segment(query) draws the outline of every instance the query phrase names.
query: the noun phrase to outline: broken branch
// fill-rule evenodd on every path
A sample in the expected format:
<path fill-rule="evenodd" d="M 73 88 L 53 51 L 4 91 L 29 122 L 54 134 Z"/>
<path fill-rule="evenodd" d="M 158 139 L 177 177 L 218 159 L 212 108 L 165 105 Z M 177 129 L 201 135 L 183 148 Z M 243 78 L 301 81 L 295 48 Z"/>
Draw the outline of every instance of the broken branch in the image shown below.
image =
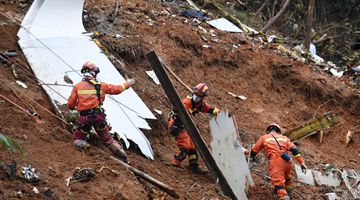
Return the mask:
<path fill-rule="evenodd" d="M 179 198 L 180 197 L 172 187 L 158 180 L 157 180 L 149 175 L 133 167 L 118 159 L 113 156 L 111 156 L 109 157 L 117 163 L 123 166 L 135 174 L 147 181 L 156 186 L 160 189 L 166 192 L 170 195 L 175 198 Z"/>
<path fill-rule="evenodd" d="M 259 16 L 260 13 L 263 9 L 269 0 L 265 0 L 263 4 L 261 6 L 256 12 L 255 16 L 252 18 L 255 19 Z"/>
<path fill-rule="evenodd" d="M 290 2 L 290 0 L 286 0 L 286 1 L 283 6 L 280 10 L 274 17 L 270 19 L 266 25 L 260 30 L 260 32 L 264 32 L 279 18 L 285 11 Z"/>

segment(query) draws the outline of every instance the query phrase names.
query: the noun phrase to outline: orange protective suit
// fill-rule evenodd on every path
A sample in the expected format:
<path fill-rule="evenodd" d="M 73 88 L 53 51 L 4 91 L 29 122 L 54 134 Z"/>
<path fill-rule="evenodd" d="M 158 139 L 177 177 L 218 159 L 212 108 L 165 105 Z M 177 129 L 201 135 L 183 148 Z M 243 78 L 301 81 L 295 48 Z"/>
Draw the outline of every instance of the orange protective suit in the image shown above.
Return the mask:
<path fill-rule="evenodd" d="M 172 111 L 168 124 L 168 128 L 173 136 L 175 137 L 177 146 L 179 148 L 172 162 L 175 165 L 180 165 L 180 162 L 184 160 L 189 155 L 189 165 L 198 165 L 198 154 L 196 150 L 195 146 L 189 135 L 188 131 L 184 129 L 183 125 L 177 115 Z M 207 105 L 204 99 L 196 103 L 192 100 L 191 96 L 188 96 L 182 100 L 183 103 L 188 112 L 194 116 L 196 113 L 201 112 L 215 114 L 220 111 L 217 108 Z"/>
<path fill-rule="evenodd" d="M 99 103 L 103 104 L 102 103 L 105 99 L 105 94 L 118 94 L 129 88 L 130 84 L 126 82 L 126 83 L 119 85 L 115 85 L 109 84 L 102 82 L 103 83 L 96 82 L 92 79 L 84 80 L 75 85 L 68 100 L 68 106 L 71 110 L 76 109 L 81 113 L 76 123 L 76 128 L 74 131 L 73 136 L 75 147 L 85 143 L 87 134 L 89 134 L 92 127 L 94 127 L 97 133 L 100 138 L 111 151 L 115 154 L 123 147 L 115 141 L 109 132 L 109 126 L 106 120 L 106 116 L 102 109 L 100 109 Z M 100 86 L 99 90 L 101 102 L 99 102 L 99 97 L 95 88 L 95 86 Z"/>
<path fill-rule="evenodd" d="M 93 84 L 87 81 L 84 80 L 75 85 L 68 100 L 68 107 L 73 110 L 73 109 L 77 108 L 78 111 L 82 111 L 90 109 L 97 108 L 99 105 L 98 97 L 96 91 L 96 90 Z M 119 94 L 130 87 L 130 84 L 126 82 L 126 83 L 119 85 L 114 85 L 101 82 L 101 101 L 102 103 L 105 99 L 105 94 Z"/>
<path fill-rule="evenodd" d="M 270 132 L 270 133 L 262 136 L 256 143 L 253 147 L 252 150 L 255 154 L 259 153 L 263 148 L 266 156 L 267 156 L 269 163 L 269 169 L 271 181 L 275 189 L 276 194 L 280 200 L 283 197 L 288 196 L 286 189 L 291 189 L 293 188 L 291 180 L 291 171 L 293 163 L 282 158 L 282 153 L 289 153 L 289 150 L 293 152 L 295 158 L 299 164 L 303 164 L 304 161 L 297 149 L 295 145 L 290 141 L 290 139 L 283 135 L 279 134 L 275 132 Z M 279 144 L 275 141 L 274 136 Z M 280 151 L 279 145 L 282 147 Z"/>

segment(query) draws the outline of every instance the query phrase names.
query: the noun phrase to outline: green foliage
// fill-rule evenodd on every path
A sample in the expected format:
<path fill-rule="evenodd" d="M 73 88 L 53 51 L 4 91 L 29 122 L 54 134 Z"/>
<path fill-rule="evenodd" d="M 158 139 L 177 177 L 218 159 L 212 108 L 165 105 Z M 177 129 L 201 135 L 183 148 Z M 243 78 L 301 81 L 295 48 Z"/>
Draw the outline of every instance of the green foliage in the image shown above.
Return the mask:
<path fill-rule="evenodd" d="M 13 153 L 17 149 L 23 157 L 24 153 L 24 152 L 21 146 L 17 141 L 13 140 L 12 139 L 8 137 L 3 134 L 0 133 L 0 142 L 2 145 L 2 151 L 6 151 L 8 149 Z"/>

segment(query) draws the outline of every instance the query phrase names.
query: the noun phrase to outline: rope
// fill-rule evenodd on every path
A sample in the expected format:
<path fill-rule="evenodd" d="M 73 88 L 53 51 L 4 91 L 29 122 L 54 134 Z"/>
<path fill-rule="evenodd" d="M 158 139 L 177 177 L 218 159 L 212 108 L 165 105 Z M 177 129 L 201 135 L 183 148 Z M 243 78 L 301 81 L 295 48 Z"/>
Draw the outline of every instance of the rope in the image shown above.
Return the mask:
<path fill-rule="evenodd" d="M 0 14 L 4 16 L 9 19 L 22 28 L 28 33 L 31 35 L 38 41 L 47 49 L 52 53 L 62 62 L 66 65 L 74 72 L 80 76 L 82 75 L 69 64 L 51 49 L 37 37 L 28 30 L 28 29 L 21 25 L 21 24 L 5 14 L 1 12 L 0 13 Z M 131 111 L 135 113 L 136 113 L 140 118 L 139 113 L 120 102 L 116 100 L 112 97 L 110 97 L 110 99 L 117 103 L 117 104 L 124 113 L 134 127 L 140 132 L 141 132 L 124 110 L 121 106 L 123 106 Z M 57 94 L 64 99 L 67 100 L 67 99 L 47 84 L 45 83 L 41 80 L 36 77 L 35 78 L 36 80 L 41 83 L 41 84 L 46 86 Z M 41 106 L 41 105 L 34 101 L 35 103 L 44 109 L 49 113 L 62 121 L 63 121 L 68 124 L 66 121 L 54 114 L 45 108 Z M 22 66 L 18 63 L 14 62 L 16 61 L 10 60 L 13 62 L 24 69 L 29 70 Z M 30 97 L 27 98 L 31 99 L 33 101 Z M 8 59 L 10 58 L 6 56 Z"/>
<path fill-rule="evenodd" d="M 83 76 L 74 68 L 63 59 L 55 52 L 44 43 L 37 37 L 33 34 L 26 28 L 12 18 L 1 12 L 0 13 L 0 14 L 4 16 L 12 21 L 16 24 L 20 26 L 22 28 L 28 33 L 31 35 L 38 41 L 47 49 L 58 58 L 62 62 L 70 68 L 72 72 L 74 72 L 81 77 Z M 135 113 L 138 115 L 139 113 L 132 109 L 120 102 L 115 100 L 114 98 L 109 98 L 122 106 L 126 107 L 126 108 Z M 39 79 L 37 77 L 37 80 L 42 82 L 43 85 L 45 85 L 52 90 L 57 94 L 66 100 L 68 100 L 67 99 L 45 83 Z"/>
<path fill-rule="evenodd" d="M 18 95 L 16 93 L 17 92 L 29 99 L 29 100 L 33 102 L 38 106 L 51 115 L 55 117 L 68 125 L 70 125 L 69 123 L 62 118 L 61 118 L 55 114 L 51 112 L 51 111 L 44 107 L 40 104 L 37 102 L 32 98 L 27 95 L 19 89 L 10 83 L 8 82 L 6 82 L 6 77 L 0 74 L 0 75 L 2 79 L 4 84 L 10 88 L 14 93 L 17 97 Z M 16 90 L 16 92 L 15 91 L 13 90 Z"/>

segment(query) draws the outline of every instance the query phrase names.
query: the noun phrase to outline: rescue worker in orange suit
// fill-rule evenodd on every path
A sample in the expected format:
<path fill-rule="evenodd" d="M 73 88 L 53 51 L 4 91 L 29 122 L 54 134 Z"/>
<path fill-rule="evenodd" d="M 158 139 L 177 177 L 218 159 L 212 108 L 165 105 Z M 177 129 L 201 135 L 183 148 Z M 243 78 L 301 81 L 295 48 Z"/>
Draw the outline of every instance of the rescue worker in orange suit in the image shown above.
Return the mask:
<path fill-rule="evenodd" d="M 299 150 L 296 147 L 290 140 L 289 138 L 281 134 L 281 129 L 279 125 L 272 123 L 266 130 L 267 134 L 262 136 L 256 143 L 252 148 L 250 154 L 250 158 L 255 159 L 257 154 L 263 149 L 268 159 L 269 165 L 269 171 L 272 184 L 274 187 L 274 192 L 277 199 L 282 200 L 289 200 L 291 192 L 293 188 L 293 184 L 291 180 L 291 172 L 293 164 L 291 157 L 288 154 L 289 150 L 291 152 L 296 160 L 301 166 L 302 171 L 305 173 L 307 168 L 301 155 Z"/>
<path fill-rule="evenodd" d="M 72 110 L 76 109 L 79 111 L 80 115 L 76 123 L 76 128 L 73 134 L 74 144 L 77 149 L 85 149 L 90 146 L 86 140 L 87 135 L 89 134 L 92 127 L 93 127 L 100 138 L 115 156 L 127 162 L 127 154 L 123 149 L 122 145 L 115 141 L 110 133 L 109 126 L 106 120 L 106 116 L 101 106 L 105 99 L 105 94 L 119 94 L 129 88 L 134 84 L 134 80 L 130 79 L 126 82 L 120 85 L 114 85 L 103 82 L 99 82 L 97 79 L 97 75 L 100 71 L 96 65 L 88 61 L 82 67 L 81 72 L 84 77 L 81 82 L 75 85 L 68 100 L 68 107 Z"/>
<path fill-rule="evenodd" d="M 168 127 L 171 134 L 175 137 L 178 148 L 179 148 L 172 161 L 172 165 L 176 166 L 180 166 L 182 161 L 188 156 L 189 162 L 189 166 L 192 172 L 199 174 L 206 174 L 208 171 L 199 167 L 199 156 L 194 144 L 191 139 L 187 130 L 185 130 L 183 125 L 178 116 L 175 110 L 170 113 L 169 118 Z M 189 114 L 195 116 L 198 112 L 209 113 L 215 116 L 221 111 L 218 108 L 210 106 L 206 103 L 204 98 L 208 95 L 208 88 L 206 84 L 201 83 L 193 88 L 193 92 L 191 96 L 187 96 L 186 98 L 182 99 L 182 101 Z"/>

